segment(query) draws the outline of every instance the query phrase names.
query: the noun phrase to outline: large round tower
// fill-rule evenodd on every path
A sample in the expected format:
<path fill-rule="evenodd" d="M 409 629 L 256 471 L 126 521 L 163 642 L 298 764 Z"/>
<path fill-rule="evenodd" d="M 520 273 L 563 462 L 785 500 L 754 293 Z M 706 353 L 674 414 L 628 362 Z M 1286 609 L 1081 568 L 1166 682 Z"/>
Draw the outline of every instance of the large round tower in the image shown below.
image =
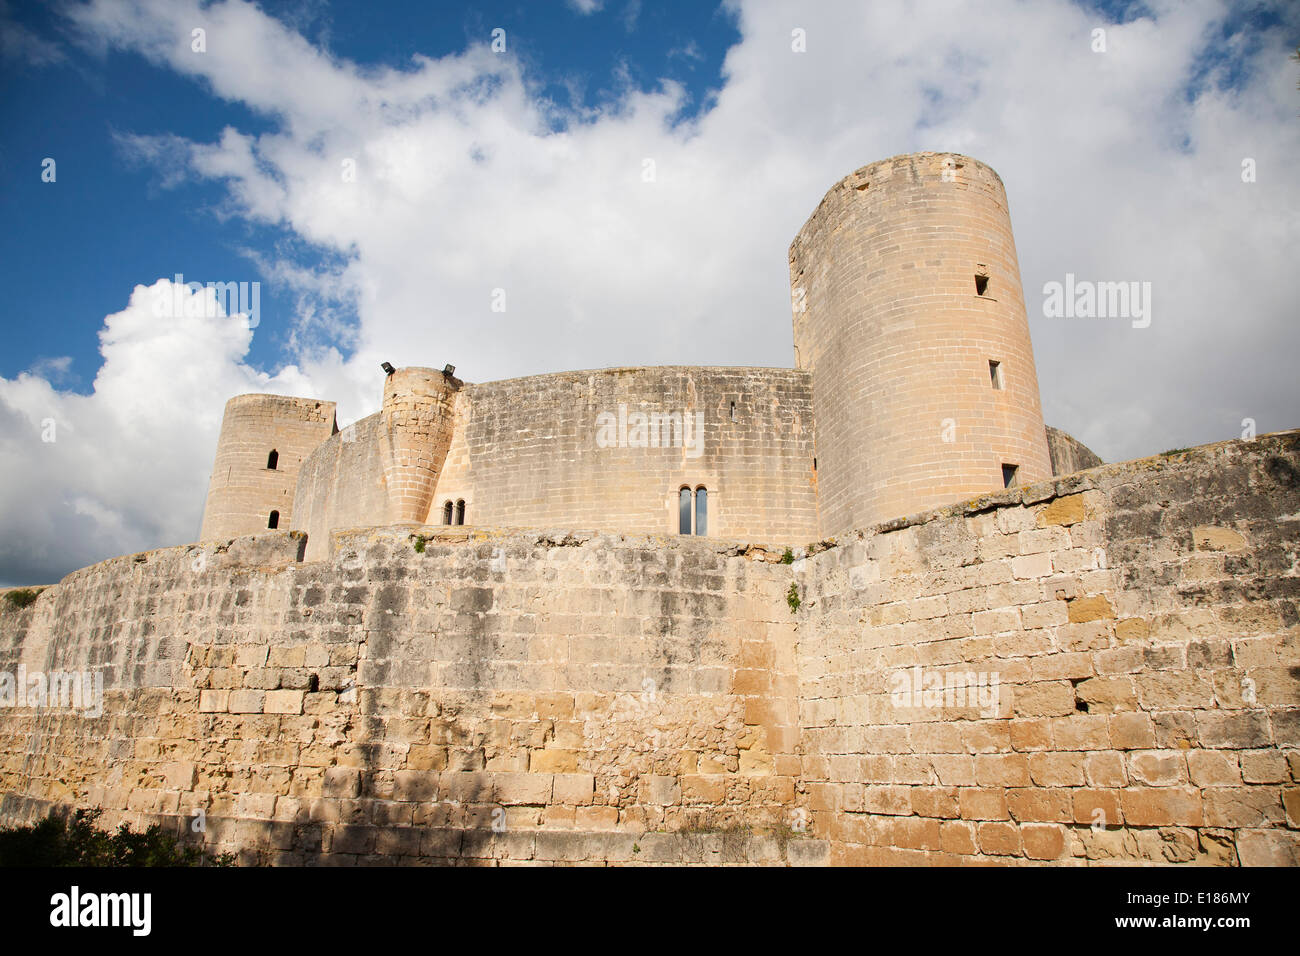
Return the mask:
<path fill-rule="evenodd" d="M 291 530 L 293 500 L 298 473 L 304 459 L 335 431 L 335 403 L 309 399 L 250 393 L 232 398 L 226 404 L 204 512 L 200 541 L 217 540 L 274 529 Z"/>
<path fill-rule="evenodd" d="M 1052 476 L 1017 259 L 1004 187 L 991 167 L 957 154 L 920 153 L 887 159 L 861 168 L 832 187 L 790 246 L 796 365 L 812 374 L 815 421 L 821 533 L 833 535 L 995 490 Z"/>

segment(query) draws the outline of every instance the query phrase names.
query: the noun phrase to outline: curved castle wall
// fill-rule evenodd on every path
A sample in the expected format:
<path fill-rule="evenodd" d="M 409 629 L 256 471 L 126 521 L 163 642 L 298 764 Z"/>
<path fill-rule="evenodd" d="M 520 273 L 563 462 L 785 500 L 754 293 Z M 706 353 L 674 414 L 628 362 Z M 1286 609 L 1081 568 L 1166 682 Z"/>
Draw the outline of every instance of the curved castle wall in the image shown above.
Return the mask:
<path fill-rule="evenodd" d="M 351 424 L 320 445 L 302 465 L 294 494 L 294 528 L 308 532 L 310 558 L 317 559 L 327 556 L 330 531 L 339 528 L 425 522 L 451 438 L 455 397 L 462 383 L 438 370 L 413 367 L 398 369 L 386 378 L 382 411 Z"/>
<path fill-rule="evenodd" d="M 271 510 L 309 533 L 312 558 L 324 557 L 330 530 L 351 526 L 420 523 L 461 523 L 503 527 L 554 526 L 677 534 L 680 490 L 707 495 L 707 533 L 712 536 L 808 539 L 850 531 L 1013 484 L 1022 485 L 1053 475 L 1005 194 L 994 170 L 956 154 L 920 153 L 867 165 L 833 187 L 790 246 L 797 369 L 663 367 L 575 371 L 469 386 L 433 368 L 399 368 L 386 379 L 382 411 L 315 448 L 306 441 L 275 475 L 262 459 L 287 419 L 325 403 L 247 395 L 231 403 L 223 430 L 203 537 L 261 531 Z"/>
<path fill-rule="evenodd" d="M 1300 865 L 1300 663 L 1294 566 L 1300 527 L 1300 431 L 1100 468 L 1008 491 L 819 545 L 805 560 L 785 565 L 776 551 L 693 537 L 378 527 L 337 533 L 330 561 L 303 563 L 302 536 L 288 531 L 116 558 L 69 575 L 26 608 L 0 608 L 0 674 L 91 672 L 102 676 L 102 707 L 0 702 L 0 824 L 34 821 L 53 805 L 102 807 L 105 825 L 158 823 L 250 862 L 569 862 L 1095 863 Z M 201 835 L 190 826 L 199 809 L 208 823 Z"/>
<path fill-rule="evenodd" d="M 1062 430 L 1049 426 L 1046 430 L 1052 468 L 1055 475 L 1066 474 L 1099 466 L 1104 463 L 1100 457 L 1072 436 Z"/>
<path fill-rule="evenodd" d="M 292 528 L 296 481 L 303 462 L 335 430 L 335 403 L 320 400 L 258 394 L 235 396 L 226 405 L 203 516 L 200 541 L 208 541 L 267 531 L 270 512 L 278 512 L 278 529 Z M 271 451 L 278 455 L 274 468 L 267 467 Z"/>
<path fill-rule="evenodd" d="M 417 553 L 407 528 L 341 532 L 333 561 L 301 564 L 300 535 L 280 531 L 235 540 L 228 549 L 183 547 L 118 558 L 72 574 L 24 611 L 0 611 L 0 673 L 93 669 L 102 675 L 102 705 L 93 709 L 0 707 L 0 825 L 42 815 L 51 803 L 105 808 L 104 826 L 147 818 L 183 831 L 185 838 L 239 851 L 242 862 L 314 863 L 323 859 L 493 864 L 498 861 L 678 862 L 777 862 L 826 858 L 827 845 L 814 839 L 777 839 L 794 802 L 796 722 L 790 615 L 770 579 L 776 555 L 745 556 L 706 538 L 675 539 L 524 532 L 478 536 L 447 528 Z M 189 826 L 196 810 L 205 812 L 206 828 L 196 835 Z"/>
<path fill-rule="evenodd" d="M 568 372 L 463 387 L 454 395 L 454 416 L 440 418 L 439 441 L 452 432 L 445 456 L 425 449 L 421 422 L 400 440 L 387 411 L 353 424 L 322 445 L 305 464 L 296 490 L 294 527 L 309 532 L 308 557 L 326 557 L 330 529 L 400 522 L 442 524 L 444 503 L 466 502 L 466 524 L 499 527 L 551 527 L 671 534 L 678 532 L 678 496 L 681 486 L 707 490 L 707 534 L 712 537 L 813 538 L 817 532 L 810 393 L 806 373 L 778 369 L 666 367 Z M 395 506 L 398 473 L 409 498 Z M 407 454 L 408 465 L 397 467 L 397 454 Z M 436 474 L 436 495 L 428 482 Z"/>
<path fill-rule="evenodd" d="M 359 527 L 387 523 L 389 512 L 387 475 L 390 468 L 385 456 L 389 445 L 382 413 L 377 412 L 346 427 L 321 444 L 305 461 L 300 471 L 294 495 L 294 528 L 308 534 L 308 556 L 314 560 L 328 556 L 330 533 L 333 529 Z"/>
<path fill-rule="evenodd" d="M 815 402 L 822 534 L 837 534 L 1003 487 L 1003 464 L 1018 466 L 1018 485 L 1052 476 L 1017 259 L 1004 189 L 996 173 L 984 164 L 956 154 L 921 153 L 892 158 L 863 167 L 833 186 L 790 246 L 790 266 L 797 366 L 811 373 Z M 1000 389 L 993 386 L 989 361 L 999 362 Z"/>
<path fill-rule="evenodd" d="M 810 392 L 806 375 L 789 369 L 664 367 L 592 370 L 531 377 L 466 387 L 457 408 L 457 429 L 427 522 L 440 524 L 444 502 L 466 500 L 467 524 L 507 527 L 565 527 L 663 534 L 678 533 L 678 491 L 684 486 L 707 489 L 707 535 L 714 537 L 808 538 L 816 534 L 816 509 Z"/>

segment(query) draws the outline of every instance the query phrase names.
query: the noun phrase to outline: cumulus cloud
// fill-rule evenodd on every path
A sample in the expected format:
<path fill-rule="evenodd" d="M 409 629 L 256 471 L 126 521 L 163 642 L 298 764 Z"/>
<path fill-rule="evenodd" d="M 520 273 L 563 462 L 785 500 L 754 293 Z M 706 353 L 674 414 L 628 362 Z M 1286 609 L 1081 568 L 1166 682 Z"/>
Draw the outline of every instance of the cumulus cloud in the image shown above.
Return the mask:
<path fill-rule="evenodd" d="M 271 376 L 243 364 L 253 335 L 246 315 L 227 315 L 211 289 L 197 292 L 162 278 L 151 286 L 136 286 L 123 310 L 107 317 L 99 337 L 103 363 L 90 392 L 83 395 L 56 390 L 44 373 L 24 372 L 12 380 L 0 378 L 0 514 L 4 515 L 0 546 L 0 582 L 49 582 L 76 568 L 110 556 L 195 539 L 223 408 L 214 396 L 256 392 L 296 395 L 316 392 L 317 384 L 292 364 Z"/>
<path fill-rule="evenodd" d="M 1300 235 L 1293 158 L 1300 150 L 1295 69 L 1287 42 L 1300 15 L 1279 3 L 1282 27 L 1242 29 L 1230 3 L 1155 1 L 1126 24 L 1064 1 L 938 4 L 922 17 L 906 2 L 728 2 L 743 39 L 726 54 L 722 85 L 708 109 L 688 117 L 687 92 L 668 81 L 649 93 L 626 84 L 597 110 L 564 111 L 535 92 L 540 87 L 513 54 L 492 54 L 489 37 L 441 60 L 417 57 L 405 68 L 365 68 L 334 57 L 249 3 L 183 0 L 94 0 L 71 13 L 82 36 L 139 54 L 275 121 L 269 133 L 220 128 L 195 141 L 121 139 L 134 160 L 157 158 L 169 186 L 186 176 L 226 184 L 229 214 L 283 229 L 293 241 L 326 253 L 319 268 L 269 248 L 252 252 L 265 272 L 301 294 L 286 359 L 307 370 L 275 377 L 287 390 L 339 400 L 341 423 L 374 409 L 373 366 L 453 362 L 469 381 L 612 364 L 792 364 L 786 246 L 829 186 L 856 167 L 894 154 L 925 149 L 963 151 L 997 168 L 1008 188 L 1047 419 L 1114 460 L 1237 435 L 1247 417 L 1262 431 L 1293 426 L 1299 387 L 1289 365 L 1300 344 L 1288 275 Z M 80 493 L 79 527 L 94 529 L 103 554 L 193 537 L 211 455 L 212 433 L 188 436 L 191 502 L 170 502 L 187 517 L 163 528 L 149 508 L 126 508 L 111 489 Z M 1042 315 L 1043 286 L 1070 273 L 1087 280 L 1151 282 L 1152 322 L 1146 329 L 1122 320 L 1063 320 Z M 202 412 L 212 429 L 223 396 L 250 389 L 241 355 L 228 350 L 203 395 L 184 393 L 164 429 Z M 42 402 L 81 407 L 37 376 L 2 385 L 23 395 L 26 435 Z M 105 444 L 130 423 L 98 383 L 84 404 Z M 72 495 L 60 472 L 44 472 L 43 495 Z M 188 39 L 195 24 L 208 30 L 208 53 L 193 55 Z M 136 465 L 135 481 L 162 488 L 162 480 Z M 122 351 L 162 347 L 147 335 Z M 329 347 L 337 342 L 353 350 L 345 363 Z M 1242 181 L 1247 158 L 1256 181 Z"/>

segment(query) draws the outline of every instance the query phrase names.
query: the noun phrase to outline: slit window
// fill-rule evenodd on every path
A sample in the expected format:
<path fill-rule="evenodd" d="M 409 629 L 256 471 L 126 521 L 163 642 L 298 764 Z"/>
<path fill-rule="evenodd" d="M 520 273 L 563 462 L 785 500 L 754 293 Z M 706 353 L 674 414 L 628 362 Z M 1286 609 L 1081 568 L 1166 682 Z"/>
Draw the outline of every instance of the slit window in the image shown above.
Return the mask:
<path fill-rule="evenodd" d="M 464 499 L 459 499 L 456 503 L 455 511 L 456 525 L 463 525 L 465 522 L 465 515 L 466 507 Z"/>
<path fill-rule="evenodd" d="M 733 423 L 737 421 L 736 412 L 736 404 L 734 401 L 730 403 L 730 419 Z"/>
<path fill-rule="evenodd" d="M 273 449 L 270 452 L 268 456 L 266 468 L 269 470 L 276 470 L 278 465 L 278 451 Z"/>
<path fill-rule="evenodd" d="M 443 525 L 451 525 L 453 520 L 453 510 L 454 506 L 452 501 L 450 500 L 445 502 L 443 509 Z"/>
<path fill-rule="evenodd" d="M 1002 362 L 990 360 L 989 365 L 990 378 L 993 389 L 998 390 L 1003 389 Z"/>
<path fill-rule="evenodd" d="M 1003 463 L 1001 467 L 1004 487 L 1008 488 L 1013 487 L 1017 484 L 1018 476 L 1018 465 Z"/>
<path fill-rule="evenodd" d="M 268 529 L 278 529 L 280 514 L 278 510 L 271 510 L 268 520 Z"/>
<path fill-rule="evenodd" d="M 989 276 L 978 274 L 974 276 L 977 295 L 984 296 L 987 290 L 989 281 Z"/>

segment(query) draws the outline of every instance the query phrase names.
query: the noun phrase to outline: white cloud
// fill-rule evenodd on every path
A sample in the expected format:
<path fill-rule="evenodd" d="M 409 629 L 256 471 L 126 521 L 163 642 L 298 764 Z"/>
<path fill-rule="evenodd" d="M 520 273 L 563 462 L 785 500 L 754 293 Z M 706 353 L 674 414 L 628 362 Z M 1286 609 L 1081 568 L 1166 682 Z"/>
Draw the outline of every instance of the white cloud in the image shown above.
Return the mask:
<path fill-rule="evenodd" d="M 567 5 L 573 10 L 581 15 L 586 16 L 599 12 L 604 6 L 604 0 L 566 0 Z"/>
<path fill-rule="evenodd" d="M 196 294 L 163 278 L 151 286 L 136 286 L 124 310 L 107 317 L 100 335 L 103 364 L 88 395 L 55 390 L 46 378 L 28 371 L 11 380 L 0 378 L 0 514 L 4 515 L 0 546 L 0 581 L 48 582 L 75 568 L 114 555 L 195 539 L 224 402 L 217 397 L 253 391 L 295 395 L 317 392 L 318 384 L 293 365 L 271 376 L 243 364 L 253 335 L 244 316 L 226 316 L 210 289 Z"/>
<path fill-rule="evenodd" d="M 72 356 L 42 357 L 34 361 L 26 370 L 28 374 L 42 378 L 54 385 L 62 384 L 71 377 Z"/>
<path fill-rule="evenodd" d="M 632 33 L 635 28 L 641 12 L 642 7 L 641 0 L 630 0 L 625 6 L 620 16 L 625 32 Z"/>
<path fill-rule="evenodd" d="M 703 54 L 695 40 L 691 40 L 682 46 L 670 50 L 667 54 L 669 58 L 681 58 L 685 60 L 697 62 L 703 62 L 705 58 Z"/>
<path fill-rule="evenodd" d="M 262 136 L 225 128 L 194 144 L 122 138 L 135 157 L 183 156 L 182 175 L 226 182 L 229 214 L 278 226 L 335 254 L 328 267 L 311 271 L 264 248 L 253 255 L 303 298 L 288 337 L 312 382 L 286 377 L 280 385 L 339 401 L 342 423 L 374 409 L 373 369 L 379 361 L 456 367 L 469 380 L 618 364 L 791 364 L 786 248 L 829 185 L 861 164 L 913 149 L 961 150 L 995 167 L 1008 188 L 1047 419 L 1114 460 L 1234 436 L 1247 416 L 1263 431 L 1293 426 L 1299 386 L 1289 365 L 1300 344 L 1290 283 L 1300 185 L 1290 173 L 1300 146 L 1295 65 L 1281 27 L 1237 46 L 1241 80 L 1230 90 L 1210 82 L 1185 95 L 1195 71 L 1229 52 L 1209 41 L 1231 8 L 1225 3 L 1154 2 L 1153 14 L 1119 26 L 1067 2 L 947 4 L 923 17 L 903 2 L 791 4 L 735 1 L 742 41 L 728 52 L 716 105 L 693 122 L 677 123 L 686 95 L 671 83 L 650 94 L 626 88 L 601 109 L 572 117 L 555 133 L 556 107 L 539 99 L 517 60 L 479 45 L 440 60 L 417 58 L 408 69 L 367 69 L 333 58 L 249 4 L 97 0 L 74 12 L 82 34 L 134 51 L 280 122 Z M 1069 272 L 1087 279 L 1150 281 L 1155 312 L 1148 330 L 1120 321 L 1051 320 L 1041 316 L 1042 285 Z M 226 351 L 205 388 L 158 412 L 156 427 L 176 431 L 203 406 L 210 430 L 226 396 L 248 388 L 239 352 Z M 196 527 L 211 451 L 212 430 L 193 441 L 185 464 L 195 499 L 171 504 Z M 146 511 L 125 518 L 140 546 L 180 539 L 181 518 L 165 529 Z M 38 405 L 82 402 L 28 376 L 4 385 Z M 161 488 L 161 479 L 125 459 L 99 501 L 112 511 L 126 477 Z M 130 424 L 98 386 L 87 407 L 108 408 L 97 428 L 102 442 Z M 162 349 L 152 332 L 104 359 L 135 364 L 127 353 Z M 187 39 L 195 23 L 208 29 L 208 53 L 193 54 Z M 346 364 L 321 346 L 341 336 L 357 350 Z M 67 495 L 68 484 L 47 475 L 31 493 Z M 1091 52 L 1091 30 L 1107 29 L 1107 53 Z M 1256 160 L 1258 182 L 1240 181 L 1244 157 Z M 806 30 L 807 53 L 791 51 L 794 28 Z M 490 311 L 496 288 L 506 290 L 507 312 Z M 132 546 L 101 535 L 102 555 Z M 341 307 L 353 302 L 358 324 L 350 328 Z M 340 174 L 347 159 L 355 162 L 355 183 Z"/>

